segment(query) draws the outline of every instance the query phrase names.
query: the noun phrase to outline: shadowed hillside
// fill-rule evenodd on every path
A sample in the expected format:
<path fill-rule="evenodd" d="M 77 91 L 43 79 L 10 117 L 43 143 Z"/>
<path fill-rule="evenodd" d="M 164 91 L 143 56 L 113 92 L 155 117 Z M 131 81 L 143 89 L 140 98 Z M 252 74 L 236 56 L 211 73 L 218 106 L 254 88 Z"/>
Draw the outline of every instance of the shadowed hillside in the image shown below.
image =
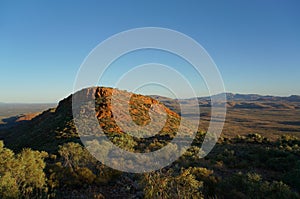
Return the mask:
<path fill-rule="evenodd" d="M 15 125 L 2 131 L 0 138 L 4 140 L 7 146 L 16 149 L 20 149 L 25 147 L 29 147 L 35 149 L 49 151 L 55 151 L 60 144 L 70 141 L 79 142 L 79 137 L 74 125 L 72 110 L 72 95 L 59 102 L 57 108 L 49 109 L 43 112 L 37 116 L 32 118 L 32 120 Z M 161 105 L 167 114 L 167 121 L 163 128 L 159 134 L 174 134 L 171 132 L 177 132 L 178 126 L 181 118 L 174 112 L 164 106 L 156 100 L 149 97 L 126 92 L 124 91 L 114 90 L 120 95 L 131 95 L 130 104 L 130 116 L 124 112 L 119 113 L 124 121 L 132 119 L 136 124 L 144 126 L 150 122 L 149 111 L 152 105 Z M 125 134 L 119 127 L 113 117 L 111 107 L 112 88 L 96 87 L 94 88 L 85 89 L 76 93 L 75 95 L 86 96 L 94 95 L 95 101 L 95 113 L 100 125 L 103 129 L 105 133 L 109 135 L 114 134 Z M 11 118 L 12 123 L 22 119 L 26 119 L 26 115 L 25 117 Z M 87 106 L 86 112 L 91 111 L 89 106 Z M 122 108 L 118 111 L 124 111 Z M 161 110 L 153 110 L 157 112 Z"/>

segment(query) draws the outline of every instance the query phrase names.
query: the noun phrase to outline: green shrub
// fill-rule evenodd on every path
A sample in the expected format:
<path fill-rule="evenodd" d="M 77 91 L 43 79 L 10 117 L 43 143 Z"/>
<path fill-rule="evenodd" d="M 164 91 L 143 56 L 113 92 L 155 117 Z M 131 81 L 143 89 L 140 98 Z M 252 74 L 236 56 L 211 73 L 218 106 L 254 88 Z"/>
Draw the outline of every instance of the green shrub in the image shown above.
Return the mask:
<path fill-rule="evenodd" d="M 145 198 L 204 198 L 205 193 L 209 194 L 210 193 L 212 197 L 215 194 L 213 189 L 216 179 L 212 177 L 212 171 L 204 168 L 191 167 L 187 169 L 181 169 L 181 171 L 177 172 L 171 169 L 167 171 L 161 172 L 155 172 L 149 173 L 144 175 L 142 182 L 144 188 Z"/>
<path fill-rule="evenodd" d="M 11 150 L 4 148 L 3 142 L 0 140 L 0 165 L 1 163 L 0 172 L 0 198 L 17 198 L 22 196 L 24 198 L 39 198 L 47 192 L 46 183 L 46 177 L 44 171 L 45 165 L 44 158 L 49 155 L 45 152 L 32 151 L 31 149 L 23 149 L 19 154 L 15 155 Z"/>
<path fill-rule="evenodd" d="M 248 174 L 237 173 L 231 177 L 224 180 L 219 186 L 221 191 L 218 195 L 228 198 L 247 198 L 251 199 L 268 198 L 273 198 L 288 199 L 299 198 L 299 196 L 289 188 L 290 187 L 282 182 L 274 181 L 271 183 L 267 181 L 262 180 L 261 175 L 254 173 L 246 173 Z"/>

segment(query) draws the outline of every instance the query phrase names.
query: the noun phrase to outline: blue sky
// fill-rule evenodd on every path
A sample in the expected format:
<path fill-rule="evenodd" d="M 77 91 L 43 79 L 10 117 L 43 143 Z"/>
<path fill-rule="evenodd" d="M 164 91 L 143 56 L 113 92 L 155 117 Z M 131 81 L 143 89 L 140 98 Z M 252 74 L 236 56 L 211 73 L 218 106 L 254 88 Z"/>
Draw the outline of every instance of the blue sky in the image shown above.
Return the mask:
<path fill-rule="evenodd" d="M 281 1 L 268 0 L 246 1 L 242 0 L 232 1 L 149 1 L 57 1 L 23 1 L 5 0 L 0 2 L 0 87 L 1 91 L 0 102 L 57 102 L 71 93 L 76 74 L 81 64 L 90 51 L 102 41 L 115 34 L 129 29 L 149 26 L 169 28 L 179 31 L 191 37 L 201 44 L 211 56 L 221 72 L 227 92 L 270 94 L 275 95 L 283 95 L 300 94 L 300 1 Z"/>

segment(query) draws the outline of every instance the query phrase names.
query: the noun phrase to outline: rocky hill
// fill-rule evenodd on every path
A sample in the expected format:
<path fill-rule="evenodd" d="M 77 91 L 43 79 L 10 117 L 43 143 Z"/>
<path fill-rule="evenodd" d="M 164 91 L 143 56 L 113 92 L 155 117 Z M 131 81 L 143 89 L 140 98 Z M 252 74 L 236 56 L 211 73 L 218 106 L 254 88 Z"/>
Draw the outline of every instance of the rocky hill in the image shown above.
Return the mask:
<path fill-rule="evenodd" d="M 81 142 L 75 127 L 72 112 L 72 99 L 73 95 L 70 96 L 60 101 L 57 107 L 52 109 L 48 109 L 30 120 L 26 120 L 26 115 L 15 119 L 18 120 L 24 119 L 20 124 L 7 129 L 2 129 L 0 133 L 0 139 L 4 140 L 7 146 L 17 150 L 25 147 L 29 147 L 35 149 L 49 151 L 56 151 L 58 146 L 59 145 L 66 142 Z M 180 121 L 180 116 L 156 100 L 150 97 L 131 93 L 111 88 L 99 87 L 94 87 L 92 88 L 84 89 L 74 94 L 79 95 L 87 98 L 92 97 L 95 101 L 95 113 L 100 125 L 105 133 L 108 135 L 124 134 L 125 132 L 117 125 L 113 115 L 111 101 L 113 92 L 120 96 L 116 103 L 120 104 L 124 103 L 124 98 L 121 96 L 131 96 L 129 106 L 130 104 L 129 115 L 122 109 L 117 110 L 119 116 L 123 121 L 132 120 L 136 124 L 142 126 L 146 126 L 151 120 L 149 113 L 158 114 L 163 114 L 160 112 L 165 112 L 167 115 L 165 124 L 158 134 L 159 136 L 168 134 L 170 138 L 177 132 Z M 158 105 L 160 108 L 155 109 L 153 105 Z M 189 131 L 188 126 L 185 131 Z M 93 128 L 89 131 L 93 132 Z M 85 111 L 89 111 L 87 108 Z"/>
<path fill-rule="evenodd" d="M 86 98 L 93 98 L 95 103 L 95 116 L 98 120 L 99 124 L 107 135 L 113 136 L 124 135 L 134 124 L 143 127 L 148 130 L 154 126 L 147 126 L 151 120 L 151 114 L 162 115 L 165 111 L 167 114 L 167 122 L 159 133 L 160 136 L 154 137 L 150 139 L 154 140 L 163 137 L 160 135 L 168 135 L 163 139 L 170 140 L 174 136 L 178 129 L 180 121 L 180 107 L 179 102 L 187 110 L 193 110 L 199 105 L 201 109 L 201 119 L 199 129 L 206 132 L 210 119 L 210 111 L 211 103 L 210 99 L 204 97 L 198 98 L 198 105 L 192 99 L 171 99 L 166 97 L 156 96 L 145 96 L 110 88 L 100 87 L 93 88 L 84 89 L 74 94 Z M 299 96 L 281 97 L 255 95 L 250 94 L 248 95 L 227 93 L 227 100 L 226 105 L 228 109 L 225 127 L 222 135 L 231 137 L 237 134 L 245 134 L 255 132 L 260 132 L 265 136 L 272 137 L 275 131 L 277 134 L 289 132 L 293 134 L 299 132 L 299 121 L 298 119 L 300 104 Z M 33 114 L 27 115 L 19 115 L 5 119 L 5 123 L 0 125 L 0 139 L 4 140 L 6 145 L 14 149 L 20 149 L 24 147 L 30 147 L 34 149 L 50 151 L 56 151 L 58 145 L 68 142 L 81 142 L 75 127 L 72 112 L 72 99 L 73 95 L 70 96 L 60 101 L 57 107 L 49 109 L 37 115 Z M 124 100 L 130 96 L 129 114 L 122 107 L 116 110 L 119 120 L 127 125 L 120 128 L 119 124 L 115 121 L 111 105 L 112 91 L 118 95 L 117 104 L 124 104 Z M 198 115 L 188 114 L 184 117 L 188 117 L 191 123 L 197 123 L 199 119 Z M 187 132 L 192 133 L 189 127 L 190 124 L 185 124 L 183 129 Z M 90 106 L 82 105 L 87 113 L 92 111 Z M 89 128 L 91 133 L 96 131 L 90 127 Z M 221 105 L 225 102 L 219 102 L 215 105 Z M 157 109 L 156 104 L 162 107 Z M 243 129 L 238 131 L 235 129 Z"/>

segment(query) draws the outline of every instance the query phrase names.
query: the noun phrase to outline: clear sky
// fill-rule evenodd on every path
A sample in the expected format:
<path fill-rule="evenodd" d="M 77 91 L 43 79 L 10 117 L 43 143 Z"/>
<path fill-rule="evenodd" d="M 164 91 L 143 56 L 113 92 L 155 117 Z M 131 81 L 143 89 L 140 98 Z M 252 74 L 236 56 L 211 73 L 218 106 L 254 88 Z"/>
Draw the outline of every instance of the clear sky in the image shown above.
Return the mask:
<path fill-rule="evenodd" d="M 0 3 L 0 102 L 57 102 L 71 93 L 77 71 L 87 54 L 102 41 L 114 34 L 133 28 L 152 26 L 168 28 L 179 31 L 193 38 L 205 48 L 217 65 L 223 77 L 227 92 L 283 95 L 300 94 L 300 2 L 296 0 L 274 0 L 198 1 L 133 1 L 83 1 L 72 0 L 62 1 L 57 0 L 41 1 L 25 1 L 3 0 Z"/>

